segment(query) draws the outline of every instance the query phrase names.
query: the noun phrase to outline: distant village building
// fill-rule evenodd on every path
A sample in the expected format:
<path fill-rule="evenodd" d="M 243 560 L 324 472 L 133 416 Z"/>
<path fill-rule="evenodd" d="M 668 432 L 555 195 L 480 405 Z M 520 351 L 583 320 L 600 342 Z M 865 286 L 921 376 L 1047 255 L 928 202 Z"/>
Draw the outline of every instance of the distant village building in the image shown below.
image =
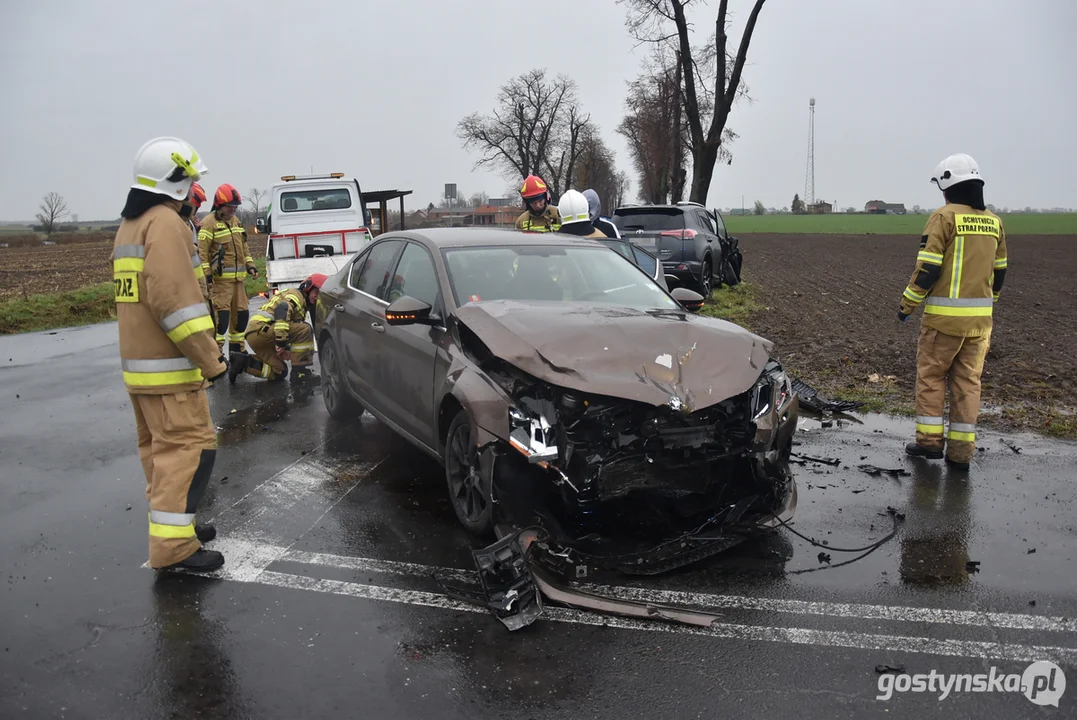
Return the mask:
<path fill-rule="evenodd" d="M 833 204 L 823 201 L 807 206 L 807 214 L 828 214 L 833 212 Z"/>
<path fill-rule="evenodd" d="M 865 212 L 875 214 L 897 214 L 902 215 L 906 213 L 906 209 L 904 203 L 889 203 L 879 200 L 872 200 L 865 204 Z"/>

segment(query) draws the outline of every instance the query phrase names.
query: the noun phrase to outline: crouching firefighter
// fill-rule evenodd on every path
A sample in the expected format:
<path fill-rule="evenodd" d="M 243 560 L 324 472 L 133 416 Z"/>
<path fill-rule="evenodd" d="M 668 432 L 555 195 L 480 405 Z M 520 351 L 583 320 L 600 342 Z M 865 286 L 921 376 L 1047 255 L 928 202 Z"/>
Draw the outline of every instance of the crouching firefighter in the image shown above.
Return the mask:
<path fill-rule="evenodd" d="M 249 251 L 245 229 L 236 215 L 236 210 L 241 204 L 240 194 L 233 185 L 226 183 L 218 187 L 213 197 L 212 212 L 203 221 L 198 234 L 199 248 L 203 272 L 206 276 L 216 317 L 216 341 L 222 352 L 227 338 L 230 352 L 244 352 L 243 331 L 249 319 L 248 300 L 245 288 L 245 276 L 258 277 L 258 271 Z"/>
<path fill-rule="evenodd" d="M 298 288 L 289 288 L 275 295 L 264 305 L 253 313 L 245 332 L 246 341 L 253 351 L 253 356 L 243 352 L 233 352 L 230 357 L 229 380 L 233 385 L 241 373 L 268 380 L 282 380 L 287 371 L 286 361 L 290 360 L 292 365 L 290 380 L 294 382 L 312 378 L 309 367 L 313 363 L 314 345 L 314 330 L 305 320 L 309 311 L 313 315 L 320 289 L 327 278 L 325 274 L 315 273 L 302 282 Z"/>
<path fill-rule="evenodd" d="M 212 525 L 195 525 L 195 515 L 213 469 L 216 450 L 216 433 L 204 387 L 225 375 L 227 369 L 214 337 L 214 323 L 192 270 L 192 228 L 181 215 L 193 181 L 207 170 L 193 148 L 179 138 L 161 137 L 145 143 L 136 154 L 133 179 L 113 246 L 114 284 L 122 375 L 134 409 L 139 453 L 146 478 L 146 496 L 149 506 L 149 565 L 156 569 L 180 568 L 209 572 L 225 562 L 220 552 L 204 550 L 201 544 L 216 536 Z"/>
<path fill-rule="evenodd" d="M 903 323 L 919 305 L 925 306 L 918 343 L 916 395 L 916 440 L 905 447 L 909 455 L 934 459 L 944 458 L 954 469 L 967 470 L 974 452 L 981 391 L 981 375 L 991 336 L 993 305 L 999 298 L 1008 264 L 1006 240 L 1001 220 L 984 206 L 983 181 L 976 161 L 965 153 L 950 156 L 938 165 L 932 180 L 943 192 L 946 203 L 929 217 L 921 242 L 914 273 L 902 296 L 898 317 Z M 943 412 L 948 381 L 950 391 L 949 428 L 944 428 Z"/>

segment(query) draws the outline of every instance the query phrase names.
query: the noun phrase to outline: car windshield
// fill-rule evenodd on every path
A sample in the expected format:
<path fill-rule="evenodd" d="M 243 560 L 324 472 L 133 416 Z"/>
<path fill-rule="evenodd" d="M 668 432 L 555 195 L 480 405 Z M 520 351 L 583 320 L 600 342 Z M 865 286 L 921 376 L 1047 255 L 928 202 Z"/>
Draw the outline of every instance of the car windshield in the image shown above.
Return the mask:
<path fill-rule="evenodd" d="M 654 209 L 647 209 L 640 211 L 617 211 L 613 219 L 614 224 L 623 232 L 627 232 L 641 230 L 647 232 L 656 232 L 670 230 L 681 230 L 685 228 L 685 221 L 683 212 L 678 209 L 665 211 Z"/>
<path fill-rule="evenodd" d="M 443 251 L 457 306 L 488 300 L 548 301 L 555 302 L 585 302 L 589 304 L 609 304 L 641 310 L 681 310 L 680 305 L 638 267 L 617 253 L 605 248 L 528 245 L 451 248 Z"/>

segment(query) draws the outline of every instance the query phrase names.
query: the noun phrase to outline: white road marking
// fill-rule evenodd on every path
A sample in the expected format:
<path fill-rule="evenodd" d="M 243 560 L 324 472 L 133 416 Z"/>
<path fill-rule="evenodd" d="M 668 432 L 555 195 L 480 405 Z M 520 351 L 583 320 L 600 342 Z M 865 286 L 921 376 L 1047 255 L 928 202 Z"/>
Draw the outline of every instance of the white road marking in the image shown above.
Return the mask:
<path fill-rule="evenodd" d="M 694 607 L 799 614 L 856 619 L 879 620 L 988 627 L 1021 630 L 1050 631 L 1077 631 L 1077 619 L 1021 614 L 862 604 L 804 601 L 640 588 L 634 587 L 579 584 L 579 589 L 618 598 L 659 604 L 684 605 Z M 477 574 L 473 571 L 370 558 L 355 557 L 291 550 L 280 556 L 279 560 L 368 572 L 425 577 L 433 575 L 457 581 L 477 582 Z"/>
<path fill-rule="evenodd" d="M 1006 644 L 994 642 L 943 639 L 851 632 L 717 623 L 709 628 L 700 628 L 657 621 L 644 621 L 547 606 L 542 617 L 551 621 L 639 631 L 662 632 L 722 639 L 771 642 L 892 652 L 903 652 L 1019 662 L 1050 660 L 1059 664 L 1077 665 L 1077 649 L 1060 647 Z M 440 594 L 342 581 L 315 578 L 266 570 L 259 574 L 255 582 L 275 587 L 333 594 L 356 598 L 465 612 L 486 613 L 486 609 L 457 601 Z"/>

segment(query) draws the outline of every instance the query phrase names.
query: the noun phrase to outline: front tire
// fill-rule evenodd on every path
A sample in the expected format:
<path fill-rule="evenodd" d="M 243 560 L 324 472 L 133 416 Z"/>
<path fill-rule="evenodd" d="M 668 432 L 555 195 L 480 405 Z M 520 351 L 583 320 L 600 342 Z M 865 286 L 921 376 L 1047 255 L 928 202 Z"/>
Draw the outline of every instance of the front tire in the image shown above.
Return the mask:
<path fill-rule="evenodd" d="M 493 529 L 493 512 L 492 491 L 489 475 L 482 472 L 477 450 L 471 443 L 471 421 L 467 411 L 461 410 L 454 417 L 446 434 L 445 449 L 445 469 L 450 501 L 461 525 L 470 533 L 480 536 L 489 535 Z"/>
<path fill-rule="evenodd" d="M 700 279 L 698 282 L 700 292 L 705 299 L 709 299 L 713 288 L 713 278 L 712 259 L 708 256 L 703 262 Z"/>
<path fill-rule="evenodd" d="M 327 410 L 331 418 L 340 421 L 347 421 L 356 419 L 361 415 L 362 409 L 347 390 L 340 366 L 339 358 L 334 343 L 331 338 L 327 337 L 319 348 L 320 374 L 322 379 L 323 399 Z"/>

